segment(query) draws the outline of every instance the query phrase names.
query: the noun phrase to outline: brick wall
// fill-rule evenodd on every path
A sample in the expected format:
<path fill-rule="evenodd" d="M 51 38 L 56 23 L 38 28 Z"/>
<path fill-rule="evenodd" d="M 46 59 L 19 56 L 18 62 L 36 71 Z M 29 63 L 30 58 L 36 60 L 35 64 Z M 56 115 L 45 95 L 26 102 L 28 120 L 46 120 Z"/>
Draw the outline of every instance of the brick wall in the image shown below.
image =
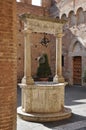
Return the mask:
<path fill-rule="evenodd" d="M 45 7 L 51 7 L 51 0 L 42 0 L 42 6 Z"/>
<path fill-rule="evenodd" d="M 43 8 L 44 7 L 50 7 L 51 5 L 51 1 L 53 0 L 41 0 Z M 21 0 L 21 2 L 28 4 L 32 4 L 32 0 Z"/>
<path fill-rule="evenodd" d="M 22 77 L 23 79 L 24 71 L 24 38 L 23 34 L 21 30 L 21 26 L 20 23 L 19 18 L 18 16 L 24 13 L 30 13 L 34 15 L 43 16 L 44 12 L 44 8 L 42 7 L 37 6 L 33 6 L 30 4 L 23 3 L 21 2 L 17 2 L 17 49 L 18 47 L 17 51 L 18 49 L 17 53 L 18 55 L 17 59 L 18 57 L 17 62 L 17 66 L 18 64 L 17 68 L 18 76 L 17 74 L 18 80 L 18 82 L 21 82 Z M 42 52 L 44 52 L 44 49 L 47 53 L 47 50 L 49 55 L 49 51 L 48 49 L 50 48 L 46 48 L 40 45 L 39 43 L 41 39 L 42 37 L 43 39 L 43 34 L 33 33 L 32 36 L 32 75 L 35 75 L 36 73 L 38 63 L 35 59 L 40 55 L 41 55 Z M 48 10 L 46 10 L 45 13 L 45 15 L 48 15 Z M 33 65 L 34 64 L 36 65 Z"/>
<path fill-rule="evenodd" d="M 16 33 L 15 31 L 15 27 L 16 19 L 15 21 L 16 15 L 15 16 L 16 9 L 15 11 L 16 5 L 15 0 L 0 0 L 0 33 L 0 130 L 15 130 L 16 128 L 16 95 L 16 77 L 17 73 L 16 68 L 16 41 L 15 37 Z"/>

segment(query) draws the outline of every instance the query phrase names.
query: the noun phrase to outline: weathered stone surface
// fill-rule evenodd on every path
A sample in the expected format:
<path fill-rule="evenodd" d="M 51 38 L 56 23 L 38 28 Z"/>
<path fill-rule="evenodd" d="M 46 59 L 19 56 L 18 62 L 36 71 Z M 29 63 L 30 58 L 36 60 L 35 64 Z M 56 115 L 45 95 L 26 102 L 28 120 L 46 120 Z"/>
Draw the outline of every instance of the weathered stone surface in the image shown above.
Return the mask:
<path fill-rule="evenodd" d="M 38 82 L 33 85 L 26 85 L 28 86 L 21 84 L 20 85 L 22 89 L 22 105 L 21 109 L 19 106 L 18 111 L 17 111 L 20 116 L 21 117 L 26 120 L 35 121 L 43 121 L 41 122 L 48 121 L 61 120 L 67 118 L 69 118 L 71 115 L 71 110 L 69 109 L 65 109 L 64 106 L 64 91 L 65 83 L 61 83 L 57 84 L 52 82 Z"/>

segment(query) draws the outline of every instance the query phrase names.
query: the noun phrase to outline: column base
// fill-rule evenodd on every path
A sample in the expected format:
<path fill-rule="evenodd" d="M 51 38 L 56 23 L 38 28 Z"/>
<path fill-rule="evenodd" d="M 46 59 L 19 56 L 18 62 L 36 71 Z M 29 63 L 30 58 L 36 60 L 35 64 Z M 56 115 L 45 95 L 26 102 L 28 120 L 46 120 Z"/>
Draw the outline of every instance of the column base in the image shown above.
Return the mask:
<path fill-rule="evenodd" d="M 60 83 L 64 83 L 65 81 L 63 76 L 58 76 L 58 82 Z"/>
<path fill-rule="evenodd" d="M 30 77 L 26 78 L 25 75 L 22 80 L 22 84 L 34 84 L 34 81 L 32 77 Z"/>
<path fill-rule="evenodd" d="M 55 75 L 53 79 L 54 84 L 55 83 L 58 83 L 58 75 Z"/>
<path fill-rule="evenodd" d="M 56 83 L 64 83 L 65 81 L 63 76 L 54 75 L 56 76 L 53 78 L 53 82 Z"/>

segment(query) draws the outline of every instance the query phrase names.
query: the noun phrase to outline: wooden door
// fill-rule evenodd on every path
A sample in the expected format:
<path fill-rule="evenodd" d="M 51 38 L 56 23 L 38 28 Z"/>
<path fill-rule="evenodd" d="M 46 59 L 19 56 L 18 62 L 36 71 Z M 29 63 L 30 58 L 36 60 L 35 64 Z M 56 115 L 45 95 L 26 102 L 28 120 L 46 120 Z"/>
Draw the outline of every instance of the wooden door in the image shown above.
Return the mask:
<path fill-rule="evenodd" d="M 81 80 L 82 66 L 82 61 L 81 63 L 82 59 L 81 61 L 81 56 L 77 56 L 73 58 L 73 84 L 76 84 L 81 85 Z"/>

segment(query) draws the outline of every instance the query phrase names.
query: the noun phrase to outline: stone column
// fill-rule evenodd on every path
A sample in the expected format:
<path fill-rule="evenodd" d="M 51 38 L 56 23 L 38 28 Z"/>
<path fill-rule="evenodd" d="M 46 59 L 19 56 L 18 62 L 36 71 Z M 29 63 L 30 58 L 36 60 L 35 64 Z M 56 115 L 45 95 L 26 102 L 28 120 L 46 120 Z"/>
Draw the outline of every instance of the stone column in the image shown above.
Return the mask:
<path fill-rule="evenodd" d="M 24 78 L 22 79 L 22 83 L 27 84 L 27 85 L 30 84 L 34 84 L 34 81 L 31 75 L 31 43 L 30 39 L 32 31 L 29 29 L 30 30 L 25 30 L 24 33 L 25 42 L 24 51 L 25 51 L 24 56 Z"/>
<path fill-rule="evenodd" d="M 57 71 L 58 67 L 57 69 L 58 60 L 58 56 L 57 58 L 58 54 L 58 38 L 56 36 L 56 59 L 55 72 L 55 76 L 53 80 L 54 82 L 58 83 L 58 76 Z"/>
<path fill-rule="evenodd" d="M 63 34 L 62 33 L 58 33 L 56 36 L 56 74 L 54 78 L 54 82 L 56 82 L 60 83 L 64 82 L 64 79 L 62 75 L 62 38 Z"/>

